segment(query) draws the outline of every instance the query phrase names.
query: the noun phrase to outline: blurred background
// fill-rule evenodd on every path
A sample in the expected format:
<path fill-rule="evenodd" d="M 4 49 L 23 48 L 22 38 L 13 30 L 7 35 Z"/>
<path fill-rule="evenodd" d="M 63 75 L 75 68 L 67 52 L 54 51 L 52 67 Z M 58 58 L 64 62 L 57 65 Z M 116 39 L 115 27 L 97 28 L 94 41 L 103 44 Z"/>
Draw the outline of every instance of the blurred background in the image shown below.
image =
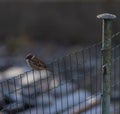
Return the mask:
<path fill-rule="evenodd" d="M 46 63 L 50 63 L 56 59 L 87 46 L 95 43 L 101 41 L 101 21 L 96 18 L 96 14 L 97 15 L 104 12 L 114 13 L 118 17 L 113 24 L 113 33 L 117 33 L 120 28 L 119 23 L 120 25 L 120 4 L 119 0 L 64 0 L 66 1 L 58 0 L 15 0 L 17 1 L 9 0 L 0 0 L 0 70 L 1 72 L 5 70 L 11 66 L 26 66 L 25 61 L 25 55 L 29 52 L 35 53 L 38 56 Z"/>

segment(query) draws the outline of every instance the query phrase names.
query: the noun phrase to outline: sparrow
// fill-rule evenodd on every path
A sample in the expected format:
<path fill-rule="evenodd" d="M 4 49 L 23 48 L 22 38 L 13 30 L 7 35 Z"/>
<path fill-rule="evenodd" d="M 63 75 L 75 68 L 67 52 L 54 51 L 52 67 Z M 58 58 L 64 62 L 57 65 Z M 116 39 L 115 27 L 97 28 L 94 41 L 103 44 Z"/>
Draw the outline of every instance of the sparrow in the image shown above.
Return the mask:
<path fill-rule="evenodd" d="M 26 56 L 26 61 L 27 63 L 32 69 L 37 70 L 42 70 L 47 69 L 47 67 L 45 63 L 38 58 L 38 57 L 31 53 L 28 53 Z"/>

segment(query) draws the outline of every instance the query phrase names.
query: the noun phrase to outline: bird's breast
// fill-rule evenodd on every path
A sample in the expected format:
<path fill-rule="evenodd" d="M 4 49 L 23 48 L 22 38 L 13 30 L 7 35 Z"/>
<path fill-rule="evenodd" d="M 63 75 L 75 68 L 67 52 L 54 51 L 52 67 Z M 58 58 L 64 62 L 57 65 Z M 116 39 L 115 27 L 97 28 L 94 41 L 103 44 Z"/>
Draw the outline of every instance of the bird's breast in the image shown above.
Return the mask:
<path fill-rule="evenodd" d="M 27 58 L 26 60 L 26 64 L 27 62 L 28 66 L 30 66 L 30 62 Z"/>

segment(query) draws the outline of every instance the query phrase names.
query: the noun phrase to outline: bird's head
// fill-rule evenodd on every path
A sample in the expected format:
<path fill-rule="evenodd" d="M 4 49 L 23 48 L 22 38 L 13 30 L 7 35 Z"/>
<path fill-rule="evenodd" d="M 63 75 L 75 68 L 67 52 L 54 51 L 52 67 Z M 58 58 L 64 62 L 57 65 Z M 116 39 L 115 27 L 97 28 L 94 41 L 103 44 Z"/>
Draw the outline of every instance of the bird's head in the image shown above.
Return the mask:
<path fill-rule="evenodd" d="M 26 56 L 26 60 L 30 60 L 36 56 L 31 53 L 28 53 Z"/>

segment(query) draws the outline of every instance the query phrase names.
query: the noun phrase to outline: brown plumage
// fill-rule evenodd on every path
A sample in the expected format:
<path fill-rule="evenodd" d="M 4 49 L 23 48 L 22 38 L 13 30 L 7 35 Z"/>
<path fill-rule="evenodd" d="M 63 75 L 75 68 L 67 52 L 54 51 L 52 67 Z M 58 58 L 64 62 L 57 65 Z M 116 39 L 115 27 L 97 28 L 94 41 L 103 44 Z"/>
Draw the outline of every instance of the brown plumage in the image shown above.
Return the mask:
<path fill-rule="evenodd" d="M 30 66 L 31 66 L 32 69 L 36 70 L 40 70 L 47 69 L 46 64 L 37 57 L 31 53 L 29 53 L 28 55 L 27 53 L 26 60 L 27 64 Z"/>

